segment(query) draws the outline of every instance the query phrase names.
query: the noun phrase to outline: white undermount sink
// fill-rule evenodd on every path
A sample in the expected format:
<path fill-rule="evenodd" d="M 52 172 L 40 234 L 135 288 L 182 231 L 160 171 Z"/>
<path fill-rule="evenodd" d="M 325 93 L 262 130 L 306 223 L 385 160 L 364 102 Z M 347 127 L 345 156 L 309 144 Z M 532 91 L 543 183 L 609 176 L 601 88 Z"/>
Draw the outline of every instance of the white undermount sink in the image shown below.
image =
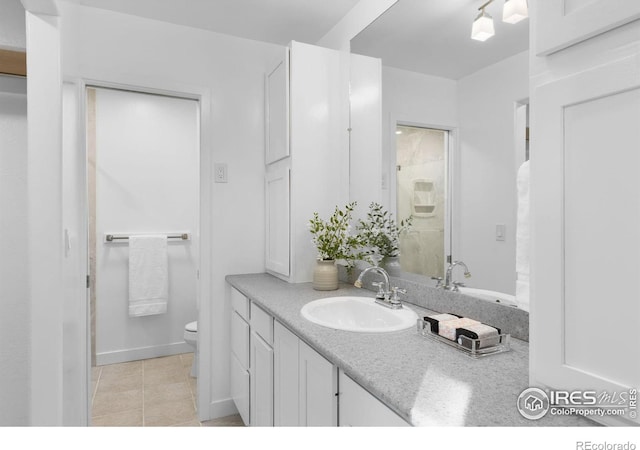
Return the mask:
<path fill-rule="evenodd" d="M 389 332 L 402 330 L 415 326 L 418 317 L 416 313 L 405 306 L 400 309 L 391 309 L 375 303 L 374 298 L 347 296 L 325 298 L 313 301 L 307 304 L 301 309 L 301 313 L 304 318 L 316 324 L 335 329 L 358 332 Z"/>

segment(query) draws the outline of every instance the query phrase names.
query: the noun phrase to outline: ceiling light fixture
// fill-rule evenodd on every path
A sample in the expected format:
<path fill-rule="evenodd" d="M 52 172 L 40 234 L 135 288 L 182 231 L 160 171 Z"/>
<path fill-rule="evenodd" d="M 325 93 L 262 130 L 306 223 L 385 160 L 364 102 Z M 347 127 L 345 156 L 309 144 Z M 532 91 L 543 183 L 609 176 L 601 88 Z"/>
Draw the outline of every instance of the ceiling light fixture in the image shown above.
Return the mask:
<path fill-rule="evenodd" d="M 503 21 L 509 23 L 514 24 L 528 17 L 528 9 L 527 0 L 506 0 L 504 5 L 503 12 Z"/>
<path fill-rule="evenodd" d="M 495 34 L 494 26 L 492 17 L 485 12 L 485 7 L 494 1 L 490 0 L 478 8 L 481 12 L 476 18 L 473 23 L 472 28 L 471 38 L 475 40 L 481 41 L 485 41 L 491 37 Z"/>

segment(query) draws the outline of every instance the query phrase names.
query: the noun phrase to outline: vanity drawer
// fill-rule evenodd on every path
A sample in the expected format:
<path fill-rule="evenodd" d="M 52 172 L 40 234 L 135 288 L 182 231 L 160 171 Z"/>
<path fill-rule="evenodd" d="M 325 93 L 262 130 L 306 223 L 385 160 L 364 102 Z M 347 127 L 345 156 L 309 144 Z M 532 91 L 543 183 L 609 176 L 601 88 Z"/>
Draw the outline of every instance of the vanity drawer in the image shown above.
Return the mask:
<path fill-rule="evenodd" d="M 244 295 L 234 288 L 231 288 L 231 303 L 232 307 L 245 321 L 249 321 L 249 312 L 250 308 L 249 301 Z"/>
<path fill-rule="evenodd" d="M 250 321 L 251 329 L 255 331 L 265 342 L 271 346 L 273 345 L 273 318 L 254 303 L 251 303 L 251 319 Z"/>
<path fill-rule="evenodd" d="M 232 311 L 231 328 L 231 348 L 232 352 L 236 357 L 242 366 L 246 369 L 249 367 L 249 326 L 236 311 Z"/>

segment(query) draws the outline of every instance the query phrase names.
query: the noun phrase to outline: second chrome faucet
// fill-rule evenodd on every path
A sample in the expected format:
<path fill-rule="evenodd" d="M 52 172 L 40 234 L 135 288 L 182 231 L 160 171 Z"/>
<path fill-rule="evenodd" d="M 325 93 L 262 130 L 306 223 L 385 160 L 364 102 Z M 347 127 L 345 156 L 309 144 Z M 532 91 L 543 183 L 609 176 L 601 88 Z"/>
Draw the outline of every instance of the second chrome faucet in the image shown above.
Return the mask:
<path fill-rule="evenodd" d="M 452 291 L 457 292 L 459 287 L 465 287 L 464 283 L 460 282 L 453 281 L 453 269 L 458 265 L 463 267 L 465 271 L 464 273 L 464 277 L 467 278 L 471 277 L 469 270 L 465 263 L 461 261 L 455 261 L 449 265 L 445 274 L 444 283 L 442 277 L 433 277 L 431 278 L 437 281 L 436 288 L 440 288 Z"/>

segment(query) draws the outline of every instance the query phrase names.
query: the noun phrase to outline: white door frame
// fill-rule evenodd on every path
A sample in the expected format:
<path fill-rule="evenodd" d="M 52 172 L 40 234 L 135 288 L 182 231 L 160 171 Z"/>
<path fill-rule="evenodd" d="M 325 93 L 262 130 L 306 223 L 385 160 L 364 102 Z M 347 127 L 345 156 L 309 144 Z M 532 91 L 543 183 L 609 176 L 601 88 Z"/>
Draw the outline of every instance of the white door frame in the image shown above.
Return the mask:
<path fill-rule="evenodd" d="M 459 148 L 458 129 L 454 126 L 435 124 L 429 124 L 402 119 L 392 116 L 390 121 L 389 144 L 390 151 L 389 160 L 392 163 L 389 168 L 389 180 L 390 196 L 390 210 L 397 214 L 397 150 L 395 132 L 398 126 L 403 126 L 446 131 L 447 135 L 445 145 L 446 182 L 445 201 L 447 210 L 446 214 L 444 244 L 444 272 L 448 268 L 447 255 L 453 255 L 457 253 L 460 227 L 455 218 L 460 217 L 458 213 L 459 203 L 456 195 L 459 191 L 459 169 Z"/>
<path fill-rule="evenodd" d="M 83 206 L 85 224 L 78 224 L 80 229 L 89 230 L 87 225 L 88 211 L 86 168 L 87 155 L 86 140 L 86 87 L 108 88 L 188 99 L 198 101 L 199 109 L 199 169 L 200 173 L 199 226 L 196 232 L 199 236 L 197 294 L 199 306 L 198 315 L 198 349 L 199 353 L 197 402 L 198 416 L 201 421 L 210 419 L 211 377 L 211 333 L 208 319 L 211 315 L 211 258 L 212 228 L 211 215 L 212 167 L 212 127 L 211 112 L 212 94 L 210 88 L 160 82 L 146 81 L 142 84 L 134 81 L 111 81 L 68 76 L 64 81 L 77 84 L 79 106 L 78 121 L 79 145 L 83 146 L 84 162 L 81 166 L 85 173 L 77 174 L 79 180 L 83 180 L 83 186 L 77 186 L 85 191 L 85 202 Z M 85 363 L 88 378 L 91 374 L 91 358 L 89 345 Z M 88 260 L 80 275 L 84 279 L 89 272 Z M 88 233 L 83 233 L 85 244 L 78 247 L 88 249 Z M 88 332 L 87 339 L 90 339 L 89 313 L 85 318 Z M 90 419 L 90 405 L 87 401 L 87 424 Z M 91 386 L 89 377 L 86 386 Z M 88 298 L 84 299 L 88 306 Z"/>

